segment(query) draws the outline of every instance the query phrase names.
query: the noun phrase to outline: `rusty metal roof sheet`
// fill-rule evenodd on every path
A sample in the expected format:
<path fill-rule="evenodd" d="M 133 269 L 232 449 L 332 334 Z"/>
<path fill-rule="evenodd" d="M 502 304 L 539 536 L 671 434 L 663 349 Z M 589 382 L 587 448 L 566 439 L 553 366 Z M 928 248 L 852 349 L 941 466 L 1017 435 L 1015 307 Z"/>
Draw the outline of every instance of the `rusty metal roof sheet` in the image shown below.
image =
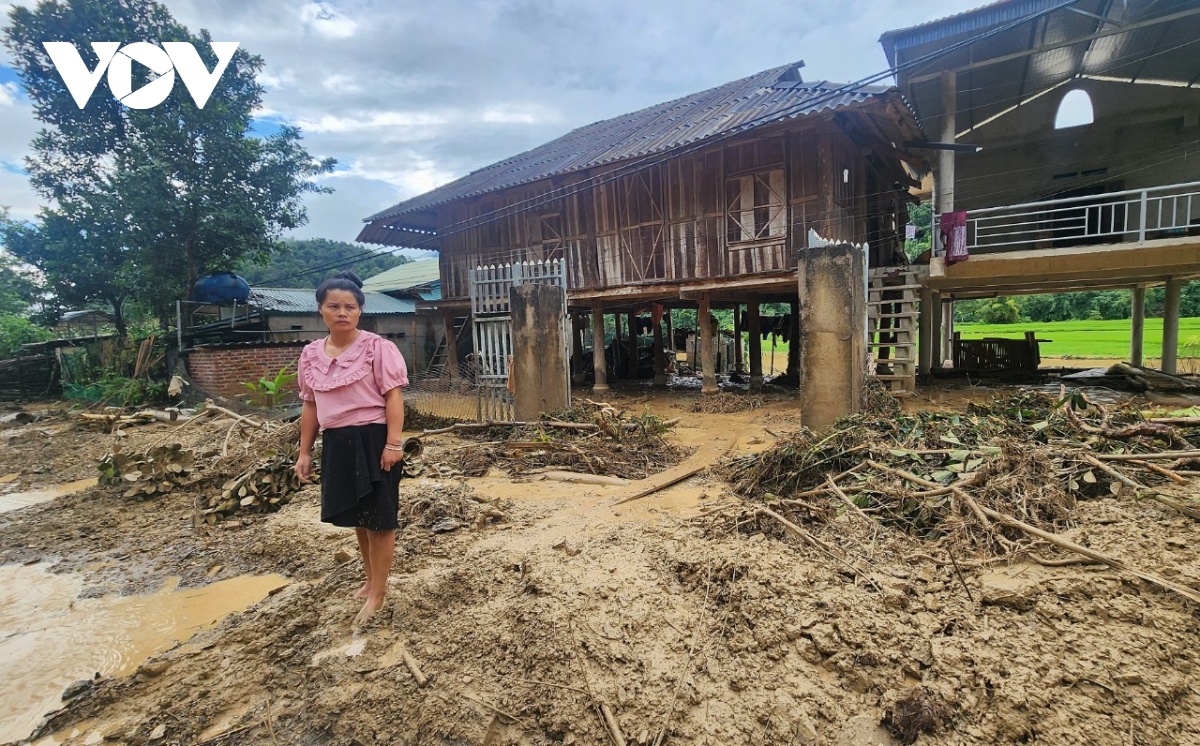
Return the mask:
<path fill-rule="evenodd" d="M 808 83 L 801 81 L 797 72 L 802 63 L 792 63 L 694 94 L 575 129 L 564 136 L 523 153 L 471 173 L 462 178 L 366 218 L 364 222 L 385 220 L 420 211 L 460 198 L 479 195 L 567 173 L 663 153 L 712 138 L 763 126 L 782 120 L 852 106 L 895 90 L 884 86 L 850 86 L 823 81 Z"/>

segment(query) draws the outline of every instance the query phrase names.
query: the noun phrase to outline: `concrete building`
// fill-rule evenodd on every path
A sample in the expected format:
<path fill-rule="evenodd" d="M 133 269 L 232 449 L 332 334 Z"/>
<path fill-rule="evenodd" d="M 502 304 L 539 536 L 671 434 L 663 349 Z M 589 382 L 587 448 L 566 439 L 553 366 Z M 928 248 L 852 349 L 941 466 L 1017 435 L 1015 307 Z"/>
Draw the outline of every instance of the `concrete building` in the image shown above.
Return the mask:
<path fill-rule="evenodd" d="M 922 341 L 919 364 L 925 372 L 949 356 L 953 316 L 945 311 L 953 300 L 1015 294 L 1122 288 L 1133 289 L 1130 360 L 1141 364 L 1145 288 L 1166 285 L 1162 367 L 1165 372 L 1175 372 L 1181 284 L 1200 275 L 1200 56 L 1200 3 L 1147 0 L 1006 0 L 941 20 L 883 34 L 881 42 L 904 93 L 929 139 L 938 144 L 933 148 L 935 236 L 946 226 L 946 237 L 937 243 L 923 284 Z M 948 251 L 963 251 L 970 259 L 958 262 Z"/>

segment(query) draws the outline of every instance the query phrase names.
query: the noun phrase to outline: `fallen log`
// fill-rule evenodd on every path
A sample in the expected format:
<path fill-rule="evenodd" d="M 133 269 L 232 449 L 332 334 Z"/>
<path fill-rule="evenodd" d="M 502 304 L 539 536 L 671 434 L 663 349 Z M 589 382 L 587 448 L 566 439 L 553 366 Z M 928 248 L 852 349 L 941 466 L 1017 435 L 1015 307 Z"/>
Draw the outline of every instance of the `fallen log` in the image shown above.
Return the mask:
<path fill-rule="evenodd" d="M 629 480 L 609 476 L 562 471 L 547 471 L 542 473 L 542 478 L 553 481 L 609 486 L 626 486 L 630 484 Z"/>
<path fill-rule="evenodd" d="M 402 660 L 410 672 L 414 680 L 419 687 L 425 687 L 429 681 L 422 672 L 417 661 L 407 650 L 403 645 L 400 645 L 398 652 Z"/>

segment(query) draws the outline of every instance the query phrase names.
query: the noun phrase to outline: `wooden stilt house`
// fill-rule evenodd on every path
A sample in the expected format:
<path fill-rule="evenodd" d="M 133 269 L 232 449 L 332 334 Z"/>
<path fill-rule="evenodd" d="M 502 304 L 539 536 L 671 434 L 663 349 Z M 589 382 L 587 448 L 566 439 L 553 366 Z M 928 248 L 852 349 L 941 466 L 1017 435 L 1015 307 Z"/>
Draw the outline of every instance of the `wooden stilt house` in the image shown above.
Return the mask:
<path fill-rule="evenodd" d="M 750 328 L 756 329 L 759 302 L 797 303 L 797 256 L 813 237 L 868 245 L 871 267 L 891 265 L 901 256 L 909 191 L 926 168 L 921 159 L 906 152 L 903 143 L 924 139 L 906 103 L 894 88 L 803 81 L 799 63 L 774 68 L 712 89 L 576 129 L 562 137 L 370 216 L 357 240 L 361 242 L 439 250 L 443 311 L 448 335 L 469 306 L 469 270 L 481 265 L 534 260 L 565 259 L 570 310 L 602 325 L 604 313 L 631 314 L 666 307 L 698 307 L 702 339 L 712 306 L 747 306 Z M 595 352 L 597 389 L 604 387 L 603 353 Z M 751 334 L 750 374 L 762 375 Z M 711 344 L 702 366 L 711 374 Z"/>

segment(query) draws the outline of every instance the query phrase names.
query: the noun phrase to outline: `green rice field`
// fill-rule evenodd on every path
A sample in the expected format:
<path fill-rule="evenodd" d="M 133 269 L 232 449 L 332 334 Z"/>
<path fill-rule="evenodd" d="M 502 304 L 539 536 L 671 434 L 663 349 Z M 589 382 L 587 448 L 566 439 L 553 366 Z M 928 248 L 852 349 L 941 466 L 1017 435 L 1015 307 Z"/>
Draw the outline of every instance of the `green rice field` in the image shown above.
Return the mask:
<path fill-rule="evenodd" d="M 1125 360 L 1130 356 L 1130 320 L 1078 320 L 1061 322 L 1020 322 L 1013 324 L 957 324 L 956 329 L 964 339 L 977 339 L 987 337 L 1022 338 L 1027 331 L 1035 331 L 1039 339 L 1052 341 L 1042 343 L 1040 349 L 1042 358 L 1108 359 Z M 1179 356 L 1184 357 L 1200 357 L 1200 318 L 1181 318 L 1179 337 Z M 1144 358 L 1157 358 L 1161 357 L 1162 318 L 1147 318 L 1145 322 L 1144 341 Z"/>

